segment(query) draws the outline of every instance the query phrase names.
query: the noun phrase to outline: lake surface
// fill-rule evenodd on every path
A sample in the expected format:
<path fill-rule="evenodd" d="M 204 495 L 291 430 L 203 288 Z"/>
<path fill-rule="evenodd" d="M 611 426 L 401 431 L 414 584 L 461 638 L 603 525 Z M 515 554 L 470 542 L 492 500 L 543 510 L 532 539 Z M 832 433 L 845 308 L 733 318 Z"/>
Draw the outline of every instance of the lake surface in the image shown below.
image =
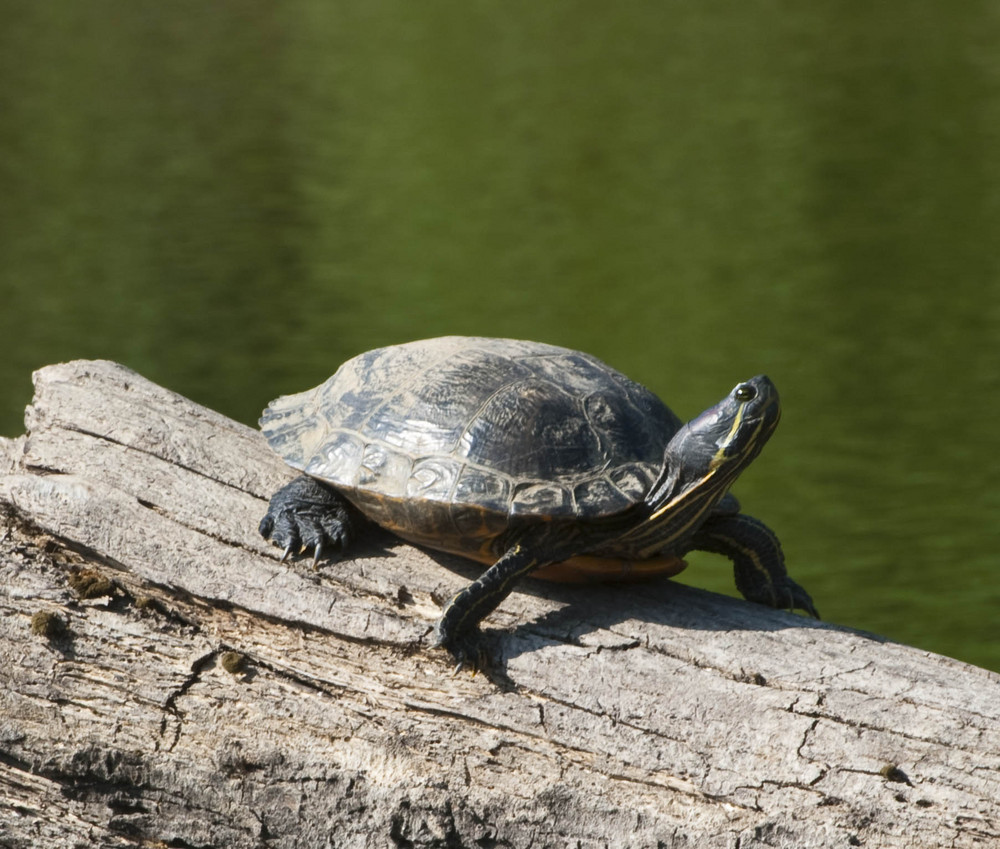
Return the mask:
<path fill-rule="evenodd" d="M 652 388 L 688 419 L 751 375 L 767 372 L 782 392 L 784 415 L 776 436 L 735 488 L 747 511 L 771 523 L 782 538 L 791 572 L 811 593 L 825 618 L 1000 670 L 1000 15 L 992 4 L 735 2 L 606 4 L 340 2 L 3 3 L 0 66 L 0 434 L 20 434 L 32 368 L 81 356 L 116 359 L 169 387 L 250 424 L 271 397 L 319 383 L 345 358 L 373 346 L 450 333 L 530 338 L 588 350 Z M 726 561 L 695 554 L 684 581 L 735 594 Z"/>

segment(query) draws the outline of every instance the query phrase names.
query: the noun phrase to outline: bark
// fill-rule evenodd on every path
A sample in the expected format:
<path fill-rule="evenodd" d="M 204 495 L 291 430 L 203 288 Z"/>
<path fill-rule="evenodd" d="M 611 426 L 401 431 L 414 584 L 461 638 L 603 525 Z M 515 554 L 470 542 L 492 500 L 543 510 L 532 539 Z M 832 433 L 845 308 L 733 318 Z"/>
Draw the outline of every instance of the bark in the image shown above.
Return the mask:
<path fill-rule="evenodd" d="M 663 581 L 639 585 L 575 586 L 528 582 L 487 621 L 496 674 L 452 674 L 448 656 L 427 646 L 440 605 L 481 568 L 379 536 L 363 544 L 356 555 L 313 572 L 307 559 L 283 565 L 255 529 L 270 493 L 293 476 L 256 433 L 109 362 L 75 362 L 39 370 L 25 437 L 0 443 L 0 679 L 0 846 L 436 847 L 983 847 L 1000 845 L 1000 676 L 870 635 Z"/>

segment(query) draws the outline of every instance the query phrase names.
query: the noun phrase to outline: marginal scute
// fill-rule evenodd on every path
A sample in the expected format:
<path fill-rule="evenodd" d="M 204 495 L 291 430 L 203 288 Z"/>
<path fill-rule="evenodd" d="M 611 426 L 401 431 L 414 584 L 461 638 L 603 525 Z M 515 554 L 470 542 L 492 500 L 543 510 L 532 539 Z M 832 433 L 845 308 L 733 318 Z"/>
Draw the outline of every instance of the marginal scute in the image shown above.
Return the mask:
<path fill-rule="evenodd" d="M 636 502 L 629 498 L 616 486 L 608 479 L 604 477 L 598 477 L 586 481 L 576 486 L 573 492 L 573 497 L 577 504 L 588 504 L 599 505 L 603 514 L 610 514 L 618 512 L 626 509 Z"/>
<path fill-rule="evenodd" d="M 356 483 L 357 475 L 364 453 L 365 443 L 355 435 L 344 432 L 336 432 L 330 436 L 319 452 L 313 455 L 304 466 L 298 466 L 307 473 L 319 479 L 339 481 L 352 486 Z"/>
<path fill-rule="evenodd" d="M 412 461 L 409 456 L 377 444 L 368 444 L 365 449 L 358 471 L 357 487 L 373 487 L 388 496 L 400 496 L 404 494 L 404 485 L 412 465 Z"/>
<path fill-rule="evenodd" d="M 412 471 L 406 484 L 405 493 L 407 497 L 432 499 L 438 501 L 451 501 L 453 488 L 461 470 L 461 466 L 454 460 L 444 457 L 435 457 L 420 460 L 413 464 Z"/>
<path fill-rule="evenodd" d="M 614 484 L 623 494 L 627 498 L 633 502 L 639 501 L 648 490 L 652 482 L 654 470 L 647 466 L 636 464 L 623 464 L 609 470 L 608 476 Z"/>
<path fill-rule="evenodd" d="M 511 509 L 512 515 L 524 515 L 569 516 L 573 514 L 574 506 L 570 493 L 565 487 L 556 483 L 538 482 L 539 483 L 523 484 L 516 487 Z"/>
<path fill-rule="evenodd" d="M 512 479 L 474 467 L 466 466 L 462 471 L 455 488 L 453 501 L 457 504 L 474 504 L 484 509 L 503 514 L 508 512 L 513 491 Z"/>

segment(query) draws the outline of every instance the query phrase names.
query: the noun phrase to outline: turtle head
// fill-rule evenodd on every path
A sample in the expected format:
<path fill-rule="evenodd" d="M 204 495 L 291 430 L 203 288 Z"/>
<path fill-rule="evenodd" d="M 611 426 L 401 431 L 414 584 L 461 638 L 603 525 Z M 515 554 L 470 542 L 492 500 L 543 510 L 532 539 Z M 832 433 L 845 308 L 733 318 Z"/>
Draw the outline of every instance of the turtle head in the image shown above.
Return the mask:
<path fill-rule="evenodd" d="M 739 384 L 723 399 L 683 426 L 673 437 L 666 448 L 662 473 L 646 498 L 648 504 L 659 507 L 687 493 L 699 499 L 697 492 L 713 503 L 721 499 L 736 478 L 758 454 L 773 432 L 780 417 L 780 404 L 777 389 L 767 376 L 760 375 Z"/>

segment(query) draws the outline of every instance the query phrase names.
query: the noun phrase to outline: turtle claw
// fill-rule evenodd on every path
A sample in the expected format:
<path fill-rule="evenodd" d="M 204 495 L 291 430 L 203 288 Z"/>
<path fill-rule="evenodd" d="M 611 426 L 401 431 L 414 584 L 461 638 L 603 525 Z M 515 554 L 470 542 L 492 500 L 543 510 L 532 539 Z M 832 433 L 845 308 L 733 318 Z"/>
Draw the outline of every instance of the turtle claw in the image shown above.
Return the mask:
<path fill-rule="evenodd" d="M 808 594 L 802 591 L 803 597 L 794 597 L 792 609 L 800 609 L 806 612 L 808 615 L 817 620 L 821 620 L 821 617 Z"/>
<path fill-rule="evenodd" d="M 456 662 L 450 675 L 456 676 L 464 669 L 469 668 L 473 677 L 480 671 L 489 677 L 492 666 L 490 657 L 483 643 L 483 634 L 477 629 L 467 630 L 455 635 L 442 636 L 439 626 L 431 644 L 431 648 L 441 648 L 448 652 Z"/>
<path fill-rule="evenodd" d="M 457 661 L 451 672 L 451 677 L 455 677 L 466 668 L 470 669 L 471 677 L 475 677 L 481 670 L 489 678 L 488 670 L 490 669 L 489 658 L 485 652 L 479 651 L 474 658 L 462 653 L 459 656 L 452 652 L 453 657 L 457 657 Z"/>
<path fill-rule="evenodd" d="M 291 554 L 292 552 L 293 546 L 290 542 L 284 549 L 284 550 L 278 563 L 284 564 Z"/>
<path fill-rule="evenodd" d="M 775 595 L 782 594 L 785 602 L 782 606 L 790 612 L 801 610 L 819 621 L 820 617 L 809 594 L 796 582 L 786 575 L 780 579 L 773 589 Z M 778 607 L 777 598 L 773 606 Z"/>
<path fill-rule="evenodd" d="M 818 620 L 821 618 L 810 596 L 803 588 L 790 578 L 786 576 L 774 589 L 776 595 L 779 591 L 784 595 L 785 603 L 781 606 L 791 612 L 801 610 L 810 616 Z M 779 607 L 776 602 L 773 607 Z"/>
<path fill-rule="evenodd" d="M 791 612 L 799 610 L 818 620 L 820 617 L 809 594 L 799 585 L 787 575 L 769 576 L 768 581 L 757 581 L 750 583 L 737 581 L 738 587 L 746 599 L 775 609 Z"/>

